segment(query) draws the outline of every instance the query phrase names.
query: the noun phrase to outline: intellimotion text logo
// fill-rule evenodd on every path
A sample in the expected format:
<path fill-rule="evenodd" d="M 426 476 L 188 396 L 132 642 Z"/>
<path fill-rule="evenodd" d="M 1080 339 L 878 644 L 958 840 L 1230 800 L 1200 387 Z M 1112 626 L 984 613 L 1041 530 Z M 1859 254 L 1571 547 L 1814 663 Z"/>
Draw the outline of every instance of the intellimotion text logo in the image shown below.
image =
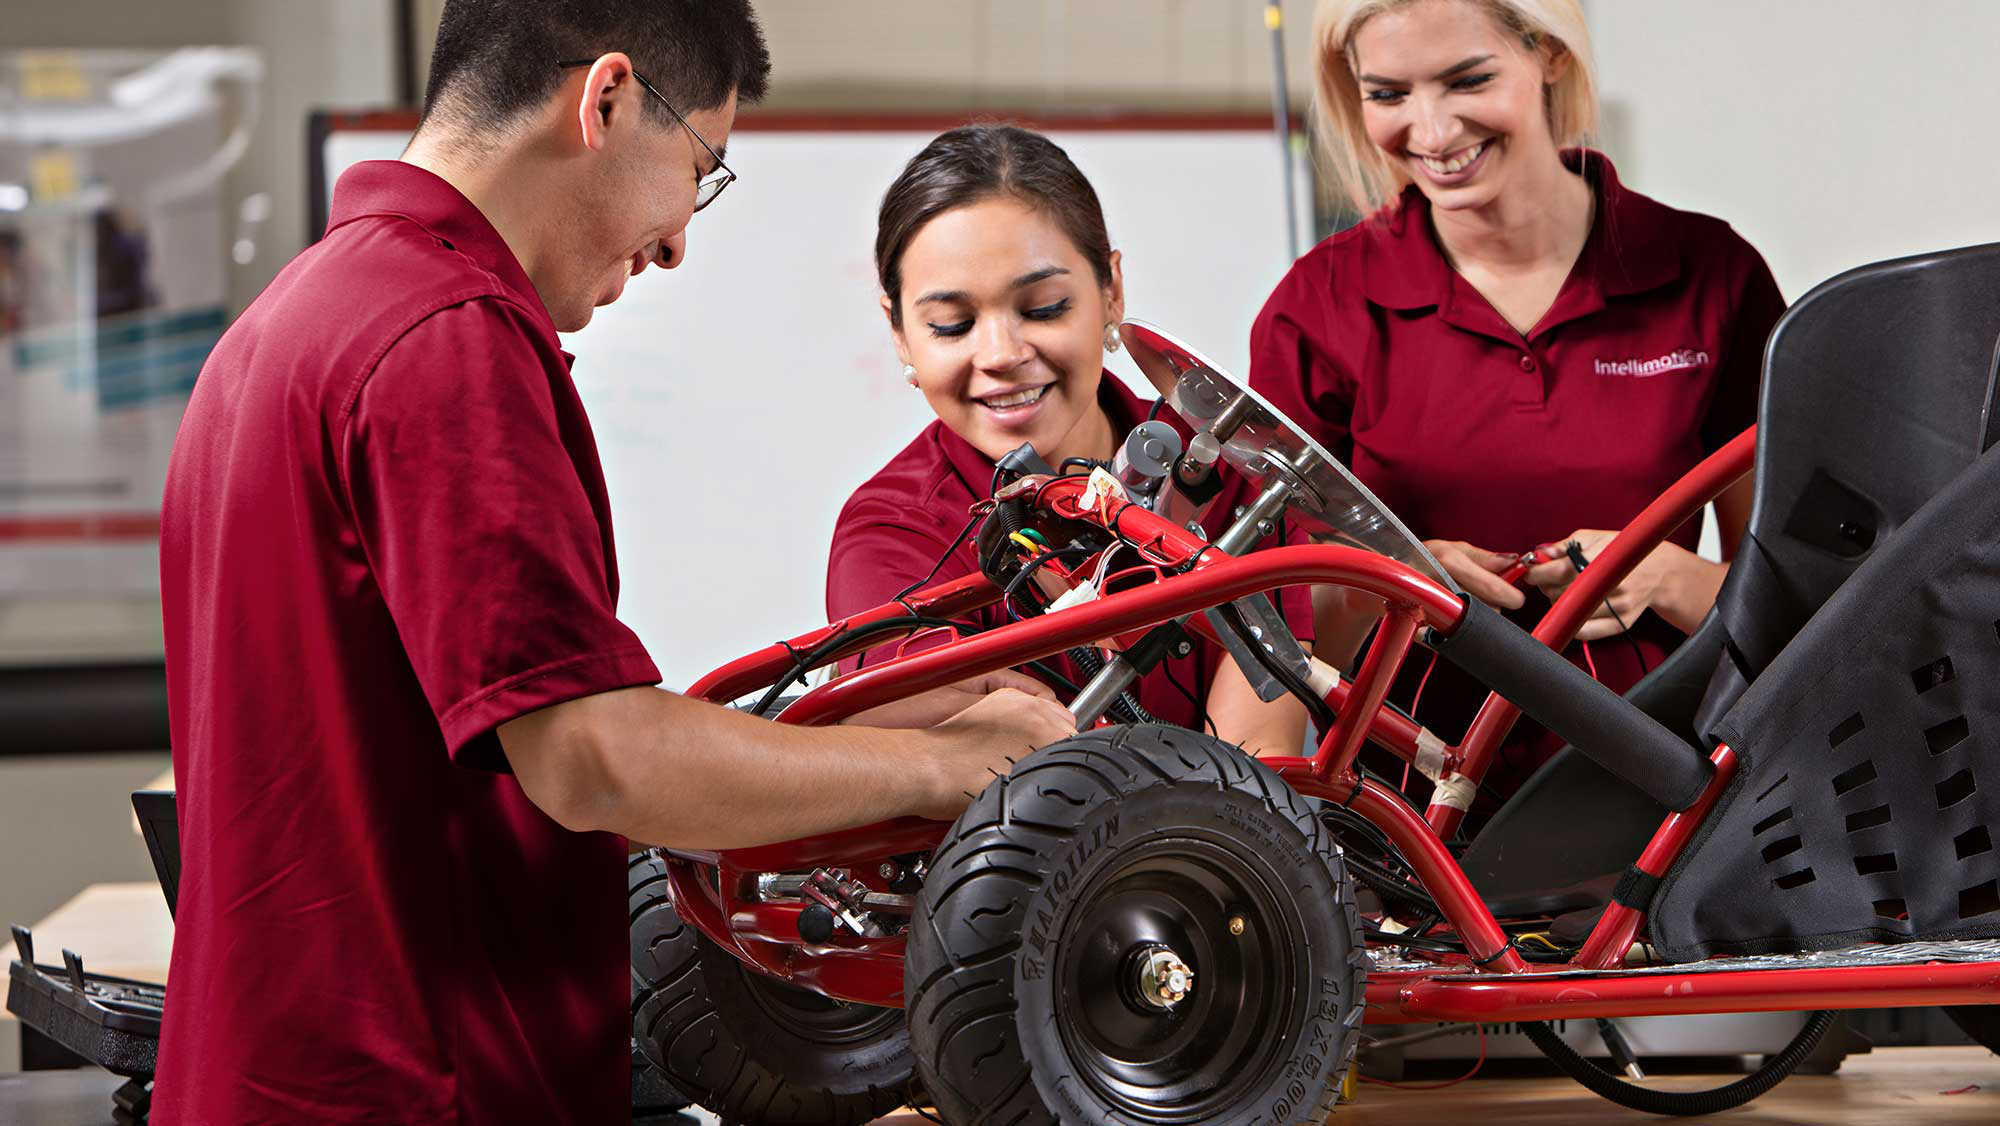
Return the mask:
<path fill-rule="evenodd" d="M 1708 364 L 1711 358 L 1705 350 L 1680 349 L 1652 359 L 1608 360 L 1600 359 L 1594 360 L 1594 373 L 1600 375 L 1645 378 L 1676 371 L 1693 369 Z"/>

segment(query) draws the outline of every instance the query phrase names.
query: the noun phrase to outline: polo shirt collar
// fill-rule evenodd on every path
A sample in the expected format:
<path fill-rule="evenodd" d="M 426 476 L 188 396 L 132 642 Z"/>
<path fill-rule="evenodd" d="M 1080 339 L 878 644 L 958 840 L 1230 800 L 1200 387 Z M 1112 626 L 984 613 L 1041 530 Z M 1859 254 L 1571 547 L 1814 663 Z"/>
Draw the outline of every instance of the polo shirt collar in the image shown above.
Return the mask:
<path fill-rule="evenodd" d="M 543 301 L 515 255 L 482 212 L 450 183 L 430 171 L 399 160 L 371 160 L 352 165 L 336 182 L 329 209 L 328 234 L 345 224 L 367 217 L 398 217 L 412 222 L 492 275 L 527 308 L 532 310 L 555 332 Z"/>
<path fill-rule="evenodd" d="M 1683 267 L 1669 208 L 1622 186 L 1608 157 L 1591 149 L 1570 149 L 1561 154 L 1566 168 L 1582 172 L 1596 193 L 1598 203 L 1589 236 L 1575 269 L 1537 331 L 1602 308 L 1605 298 L 1642 293 L 1678 279 Z M 1363 290 L 1369 301 L 1385 309 L 1410 310 L 1435 307 L 1446 322 L 1487 334 L 1497 328 L 1509 336 L 1517 335 L 1449 264 L 1431 226 L 1429 202 L 1413 183 L 1405 188 L 1398 202 L 1363 223 Z"/>
<path fill-rule="evenodd" d="M 977 499 L 987 498 L 996 462 L 940 421 L 937 425 L 940 443 L 951 466 Z M 1098 403 L 1107 413 L 1115 436 L 1122 438 L 1145 417 L 1148 406 L 1117 377 L 1105 370 L 1101 376 L 1097 395 Z"/>

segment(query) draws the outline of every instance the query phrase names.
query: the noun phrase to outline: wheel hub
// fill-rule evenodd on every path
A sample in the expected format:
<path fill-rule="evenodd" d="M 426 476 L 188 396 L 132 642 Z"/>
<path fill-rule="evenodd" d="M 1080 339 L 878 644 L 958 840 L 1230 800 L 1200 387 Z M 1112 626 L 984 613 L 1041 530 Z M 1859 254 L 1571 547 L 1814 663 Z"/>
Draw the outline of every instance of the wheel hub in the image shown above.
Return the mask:
<path fill-rule="evenodd" d="M 1136 950 L 1134 960 L 1137 965 L 1136 990 L 1141 1001 L 1152 1008 L 1170 1010 L 1184 1000 L 1192 992 L 1194 985 L 1194 972 L 1178 954 L 1169 947 L 1153 945 Z"/>

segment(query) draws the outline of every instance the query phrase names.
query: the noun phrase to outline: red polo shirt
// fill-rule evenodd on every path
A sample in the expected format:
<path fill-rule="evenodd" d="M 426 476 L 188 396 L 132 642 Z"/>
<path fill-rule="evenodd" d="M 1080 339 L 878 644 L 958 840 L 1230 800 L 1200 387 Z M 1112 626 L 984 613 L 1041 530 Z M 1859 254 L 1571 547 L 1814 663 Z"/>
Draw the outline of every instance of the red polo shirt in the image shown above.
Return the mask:
<path fill-rule="evenodd" d="M 940 559 L 969 519 L 969 507 L 989 497 L 995 462 L 940 421 L 933 421 L 900 453 L 852 494 L 842 511 L 832 540 L 827 579 L 827 611 L 831 621 L 882 605 L 938 567 L 930 586 L 979 572 L 972 535 L 939 567 Z M 1200 708 L 1215 672 L 1229 656 L 1220 646 L 1198 639 L 1189 657 L 1167 660 L 1139 681 L 1133 694 L 1141 706 L 1161 721 L 1195 729 L 1201 726 Z M 1120 439 L 1146 417 L 1147 405 L 1108 371 L 1100 380 L 1098 400 Z M 1202 523 L 1210 539 L 1227 529 L 1235 508 L 1253 501 L 1256 493 L 1246 480 L 1229 471 L 1223 488 Z M 1283 591 L 1280 603 L 1296 637 L 1312 638 L 1310 598 L 1301 587 Z M 912 652 L 943 641 L 942 637 L 919 637 L 905 646 L 890 645 L 868 651 L 864 659 L 878 662 L 904 651 Z M 998 627 L 1010 619 L 995 605 L 970 617 L 982 629 Z M 1066 656 L 1058 655 L 1047 663 L 1081 686 L 1082 674 Z M 1295 533 L 1283 527 L 1264 542 L 1269 545 Z"/>
<path fill-rule="evenodd" d="M 1762 350 L 1785 304 L 1761 256 L 1721 220 L 1670 208 L 1621 186 L 1609 161 L 1596 152 L 1570 151 L 1564 162 L 1583 171 L 1597 196 L 1593 225 L 1579 259 L 1545 316 L 1524 336 L 1447 262 L 1434 236 L 1427 199 L 1413 185 L 1379 214 L 1320 243 L 1294 265 L 1267 302 L 1251 331 L 1251 383 L 1341 457 L 1420 537 L 1463 540 L 1499 552 L 1523 551 L 1581 528 L 1619 529 L 1707 454 L 1754 422 Z M 1592 644 L 1599 677 L 1621 693 L 1678 642 L 1680 634 L 1649 613 L 1626 640 Z M 1476 695 L 1443 669 L 1425 691 L 1430 717 L 1455 735 Z M 1700 531 L 1692 521 L 1672 538 L 1692 550 Z M 1520 620 L 1531 625 L 1547 604 L 1533 596 Z"/>
<path fill-rule="evenodd" d="M 593 440 L 550 318 L 521 266 L 479 211 L 441 178 L 404 163 L 358 164 L 338 182 L 327 237 L 294 260 L 232 326 L 206 362 L 176 441 L 162 511 L 162 581 L 172 734 L 184 863 L 154 1119 L 158 1123 L 606 1123 L 628 1114 L 628 961 L 621 838 L 565 831 L 529 802 L 505 767 L 495 726 L 556 702 L 659 679 L 639 640 L 613 616 L 617 582 L 608 504 Z"/>

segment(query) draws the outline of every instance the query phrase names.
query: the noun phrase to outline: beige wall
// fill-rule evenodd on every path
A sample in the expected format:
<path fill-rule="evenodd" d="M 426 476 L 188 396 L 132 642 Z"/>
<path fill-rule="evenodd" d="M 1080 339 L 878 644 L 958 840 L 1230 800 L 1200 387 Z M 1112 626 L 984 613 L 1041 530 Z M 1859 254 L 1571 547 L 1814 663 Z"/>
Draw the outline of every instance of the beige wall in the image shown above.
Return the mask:
<path fill-rule="evenodd" d="M 1265 108 L 1270 98 L 1270 48 L 1261 4 L 1247 0 L 756 0 L 775 62 L 771 107 L 962 108 L 1037 109 L 1055 106 Z M 1312 0 L 1284 0 L 1295 105 L 1304 105 L 1309 66 L 1306 45 Z M 426 65 L 442 0 L 417 0 L 419 66 Z"/>

